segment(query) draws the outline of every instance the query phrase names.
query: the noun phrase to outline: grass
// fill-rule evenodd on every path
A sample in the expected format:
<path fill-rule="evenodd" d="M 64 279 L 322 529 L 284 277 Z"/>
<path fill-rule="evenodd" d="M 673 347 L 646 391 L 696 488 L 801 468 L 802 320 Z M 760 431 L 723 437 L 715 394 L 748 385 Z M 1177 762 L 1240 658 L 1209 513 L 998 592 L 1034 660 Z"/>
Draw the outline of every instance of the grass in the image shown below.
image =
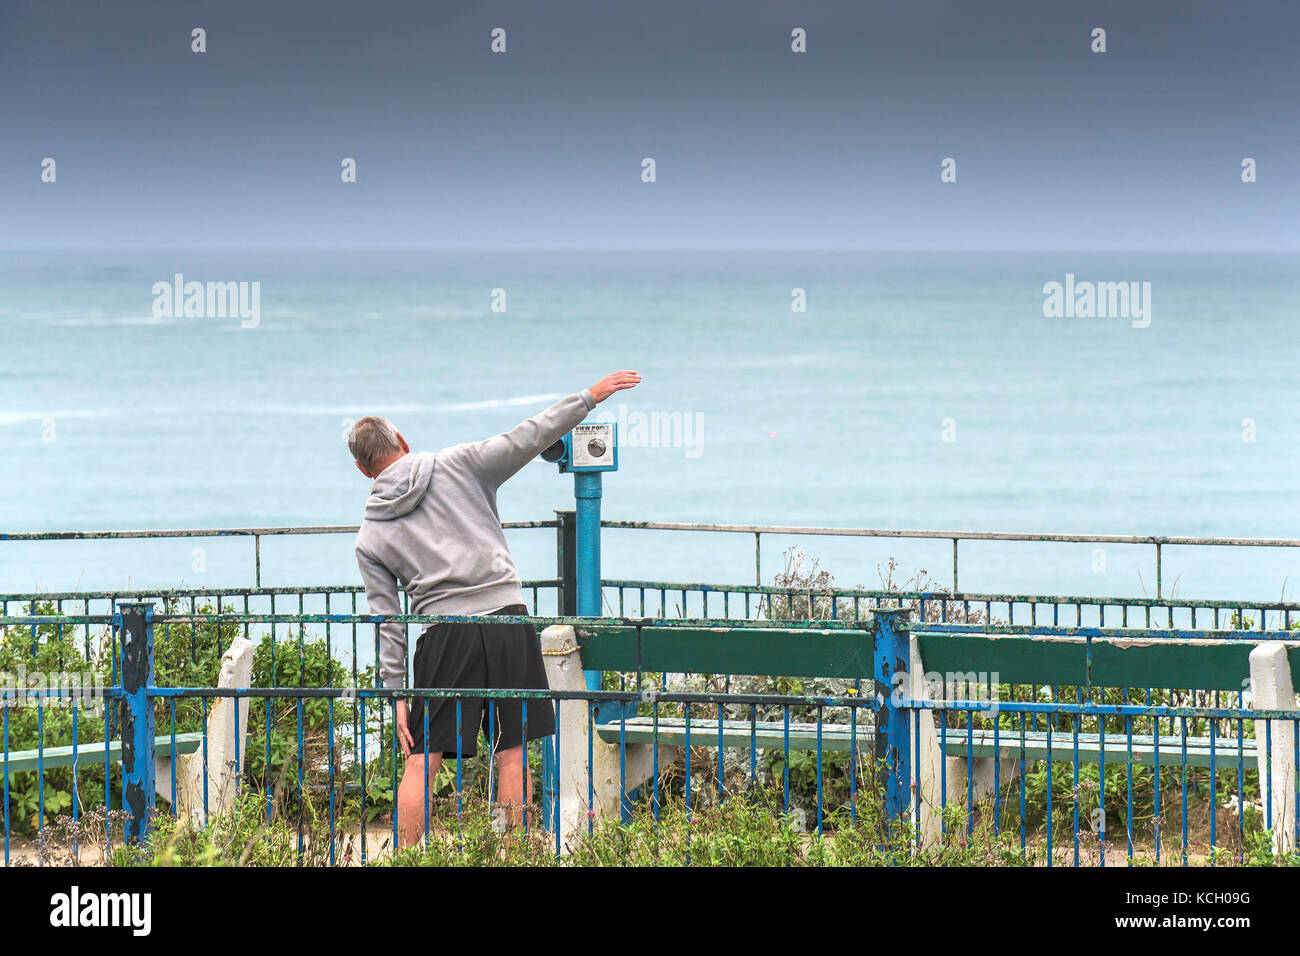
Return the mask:
<path fill-rule="evenodd" d="M 838 808 L 826 816 L 822 835 L 802 829 L 800 813 L 785 811 L 780 790 L 758 788 L 709 805 L 688 808 L 682 800 L 668 800 L 656 814 L 646 802 L 637 805 L 626 822 L 615 819 L 592 820 L 589 833 L 578 834 L 557 856 L 555 835 L 538 827 L 502 829 L 494 825 L 488 803 L 471 791 L 458 804 L 454 796 L 436 799 L 426 839 L 419 845 L 392 853 L 391 820 L 365 829 L 359 816 L 346 813 L 331 824 L 326 807 L 313 800 L 289 805 L 276 797 L 269 818 L 265 793 L 247 791 L 229 811 L 203 825 L 156 813 L 146 843 L 129 847 L 122 839 L 123 813 L 98 811 L 47 827 L 37 843 L 35 856 L 17 863 L 139 867 L 263 867 L 345 865 L 424 867 L 699 867 L 1044 866 L 1049 855 L 1041 832 L 1030 833 L 1022 850 L 1018 826 L 995 832 L 989 807 L 980 807 L 968 823 L 963 807 L 949 806 L 945 838 L 921 850 L 909 821 L 886 822 L 875 789 L 864 790 L 854 808 Z M 1258 831 L 1240 844 L 1191 854 L 1190 865 L 1297 865 L 1300 855 L 1273 856 L 1267 831 Z M 1051 854 L 1054 865 L 1073 863 L 1073 835 L 1063 830 Z M 1083 865 L 1097 865 L 1098 847 L 1092 834 L 1081 834 Z M 1123 837 L 1108 846 L 1107 865 L 1125 864 Z M 1155 865 L 1151 847 L 1142 846 L 1134 857 L 1135 866 Z M 1180 865 L 1181 852 L 1166 844 L 1163 865 Z"/>

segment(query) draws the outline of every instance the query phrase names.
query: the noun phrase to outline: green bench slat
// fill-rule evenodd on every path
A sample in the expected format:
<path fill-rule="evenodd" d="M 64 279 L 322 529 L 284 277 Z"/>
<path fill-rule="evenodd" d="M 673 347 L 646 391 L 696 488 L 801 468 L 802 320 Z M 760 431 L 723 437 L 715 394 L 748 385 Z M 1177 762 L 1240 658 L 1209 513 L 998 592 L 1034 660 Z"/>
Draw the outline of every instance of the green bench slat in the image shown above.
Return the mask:
<path fill-rule="evenodd" d="M 1171 640 L 1155 637 L 1101 637 L 1091 640 L 1091 673 L 1086 639 L 1028 634 L 951 633 L 915 631 L 925 672 L 1007 684 L 1179 688 L 1236 692 L 1245 688 L 1254 641 L 1230 639 Z M 576 632 L 585 669 L 681 673 L 773 675 L 871 680 L 873 665 L 872 635 L 867 631 L 760 628 L 735 629 L 645 627 L 639 632 L 629 625 L 580 626 Z M 683 745 L 686 739 L 684 718 L 659 718 L 657 734 L 652 717 L 639 717 L 597 725 L 599 739 L 611 743 Z M 781 721 L 722 720 L 722 746 L 784 749 L 786 736 Z M 1255 760 L 1255 739 L 1219 738 L 1216 742 L 1215 765 L 1231 767 L 1240 759 Z M 691 720 L 691 744 L 708 747 L 718 745 L 719 720 L 705 717 Z M 822 749 L 847 752 L 852 732 L 846 724 L 822 724 Z M 816 750 L 817 724 L 792 722 L 788 741 L 791 750 Z M 1159 740 L 1159 758 L 1163 766 L 1183 764 L 1182 739 L 1170 735 Z M 1210 766 L 1210 739 L 1188 738 L 1186 756 L 1188 766 Z M 1133 763 L 1151 766 L 1158 751 L 1152 736 L 1133 736 Z M 1079 734 L 1079 761 L 1094 764 L 1102 757 L 1098 734 Z M 1025 734 L 1024 757 L 1037 762 L 1048 757 L 1045 732 Z M 1107 735 L 1105 753 L 1119 764 L 1127 761 L 1129 748 L 1124 735 Z M 1053 736 L 1052 759 L 1074 760 L 1074 734 Z M 948 729 L 946 751 L 951 756 L 967 756 L 966 729 Z M 993 731 L 976 730 L 972 745 L 975 757 L 993 756 Z M 1022 755 L 1019 732 L 1003 732 L 999 745 L 1004 758 Z M 871 748 L 875 738 L 869 713 L 857 727 L 858 747 Z M 1293 669 L 1300 673 L 1300 642 L 1286 642 Z"/>
<path fill-rule="evenodd" d="M 121 761 L 121 741 L 110 741 L 106 750 L 103 742 L 45 748 L 43 752 L 43 765 L 45 769 L 73 766 L 75 752 L 78 767 L 103 766 L 106 751 L 111 762 Z M 38 770 L 38 750 L 19 751 L 8 754 L 8 767 L 11 772 Z M 199 751 L 204 736 L 202 732 L 176 733 L 176 752 L 178 756 Z M 154 746 L 156 756 L 170 756 L 172 749 L 172 736 L 169 734 L 155 737 Z M 3 757 L 0 757 L 0 771 L 4 770 Z"/>
<path fill-rule="evenodd" d="M 991 757 L 995 755 L 993 729 L 976 728 L 968 750 L 968 728 L 948 728 L 942 742 L 947 756 Z M 1257 753 L 1255 738 L 1248 736 L 1242 739 L 1240 750 L 1237 737 L 1218 737 L 1215 742 L 1215 769 L 1227 769 L 1236 766 L 1239 758 L 1247 763 L 1247 769 L 1253 768 Z M 1211 764 L 1211 746 L 1209 737 L 1187 737 L 1187 766 L 1208 768 Z M 1161 734 L 1159 745 L 1161 767 L 1182 766 L 1183 755 L 1181 736 Z M 1108 765 L 1123 766 L 1127 764 L 1129 751 L 1127 734 L 1106 734 L 1105 752 Z M 1132 761 L 1134 765 L 1153 766 L 1156 749 L 1153 735 L 1134 735 L 1132 739 Z M 1027 761 L 1046 761 L 1048 752 L 1046 731 L 1026 731 L 1023 755 Z M 1051 750 L 1053 762 L 1074 762 L 1074 734 L 1067 732 L 1053 732 Z M 1079 762 L 1093 764 L 1100 763 L 1101 749 L 1098 733 L 1079 733 L 1078 738 Z M 999 730 L 997 752 L 1004 758 L 1019 759 L 1022 753 L 1019 730 Z"/>
<path fill-rule="evenodd" d="M 1241 691 L 1249 677 L 1249 654 L 1255 645 L 1250 640 L 1181 640 L 1129 638 L 1093 638 L 1091 685 L 1110 687 L 1194 688 L 1204 690 Z M 959 634 L 921 631 L 916 633 L 921 657 L 926 673 L 979 675 L 982 682 L 995 676 L 1002 683 L 1085 685 L 1088 681 L 1087 645 L 1084 639 L 1027 635 Z M 1300 669 L 1300 645 L 1288 644 L 1292 667 Z"/>
<path fill-rule="evenodd" d="M 784 723 L 780 721 L 758 721 L 753 725 L 747 720 L 723 720 L 722 725 L 723 747 L 751 747 L 751 738 L 758 749 L 784 750 L 785 745 Z M 625 721 L 625 739 L 628 744 L 658 743 L 665 746 L 684 746 L 686 739 L 684 718 L 659 717 L 657 737 L 653 717 L 635 717 Z M 822 728 L 822 750 L 850 752 L 852 732 L 851 725 L 823 723 Z M 719 725 L 717 719 L 691 717 L 690 736 L 692 746 L 717 746 Z M 790 723 L 789 750 L 817 750 L 817 723 L 792 722 Z M 858 750 L 870 752 L 873 745 L 873 727 L 869 718 L 857 724 Z M 620 722 L 596 725 L 596 731 L 601 740 L 617 744 L 620 740 Z"/>
<path fill-rule="evenodd" d="M 818 630 L 810 629 L 646 627 L 641 630 L 640 670 L 655 672 L 786 676 L 851 679 L 870 678 L 873 666 L 873 642 L 871 632 L 859 630 Z M 575 630 L 585 670 L 637 671 L 638 667 L 637 628 L 629 626 L 580 626 Z"/>
<path fill-rule="evenodd" d="M 785 749 L 783 723 L 759 720 L 753 727 L 745 720 L 723 720 L 723 747 L 750 747 L 751 737 L 757 749 Z M 624 739 L 629 744 L 648 744 L 656 741 L 665 746 L 682 746 L 686 741 L 684 718 L 660 718 L 656 737 L 653 718 L 639 717 L 626 720 Z M 966 728 L 947 728 L 944 741 L 947 756 L 991 757 L 995 754 L 993 730 L 977 728 L 968 750 Z M 1229 769 L 1239 761 L 1253 762 L 1256 758 L 1256 743 L 1253 737 L 1242 738 L 1240 749 L 1236 737 L 1219 737 L 1215 744 L 1215 767 Z M 851 733 L 848 724 L 822 724 L 822 750 L 849 752 Z M 789 746 L 791 750 L 815 750 L 818 744 L 816 723 L 790 723 Z M 1187 766 L 1208 768 L 1211 764 L 1211 749 L 1208 737 L 1189 737 L 1187 741 Z M 718 720 L 691 719 L 692 746 L 717 746 Z M 1024 758 L 1029 761 L 1046 761 L 1048 752 L 1046 731 L 1035 731 L 1024 735 Z M 1162 766 L 1182 766 L 1182 744 L 1180 736 L 1161 735 L 1159 751 Z M 1133 735 L 1133 764 L 1154 766 L 1155 746 L 1153 735 Z M 1118 766 L 1126 764 L 1129 750 L 1125 734 L 1107 734 L 1105 750 L 1108 762 Z M 1053 761 L 1073 762 L 1074 737 L 1072 732 L 1053 733 L 1051 751 Z M 1079 733 L 1079 762 L 1099 764 L 1101 755 L 1100 735 Z M 1000 731 L 997 743 L 1002 757 L 1017 759 L 1021 757 L 1021 739 L 1018 731 Z M 597 724 L 597 735 L 605 742 L 617 744 L 620 740 L 620 723 Z M 858 749 L 869 752 L 873 745 L 873 728 L 869 720 L 858 725 Z"/>

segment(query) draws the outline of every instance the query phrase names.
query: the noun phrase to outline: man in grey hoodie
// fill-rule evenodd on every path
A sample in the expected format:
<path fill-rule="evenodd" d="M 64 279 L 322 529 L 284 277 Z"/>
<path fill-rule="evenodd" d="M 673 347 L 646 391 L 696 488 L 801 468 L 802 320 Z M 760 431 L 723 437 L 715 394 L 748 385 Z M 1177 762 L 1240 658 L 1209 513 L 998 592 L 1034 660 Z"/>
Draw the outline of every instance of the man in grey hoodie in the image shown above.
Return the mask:
<path fill-rule="evenodd" d="M 420 636 L 415 655 L 412 687 L 546 688 L 538 637 L 530 625 L 487 623 L 493 614 L 527 615 L 519 578 L 501 526 L 496 499 L 498 488 L 616 391 L 634 387 L 641 379 L 635 371 L 620 371 L 561 401 L 506 433 L 476 443 L 456 445 L 437 452 L 411 453 L 406 439 L 385 419 L 367 416 L 354 423 L 347 439 L 359 470 L 374 481 L 354 547 L 371 614 L 400 614 L 399 588 L 405 589 L 412 615 L 484 616 L 485 623 L 446 622 L 429 626 Z M 456 699 L 428 699 L 420 698 L 396 703 L 396 731 L 406 757 L 406 769 L 398 794 L 399 827 L 404 845 L 416 843 L 423 828 L 427 752 L 429 781 L 445 756 L 474 756 L 481 726 L 498 761 L 498 799 L 514 822 L 520 821 L 532 787 L 525 779 L 522 749 L 528 741 L 555 733 L 551 702 L 534 700 L 525 720 L 520 700 L 499 700 L 489 709 L 483 699 L 462 699 L 458 711 Z M 407 637 L 403 623 L 380 625 L 379 670 L 386 688 L 406 687 Z"/>

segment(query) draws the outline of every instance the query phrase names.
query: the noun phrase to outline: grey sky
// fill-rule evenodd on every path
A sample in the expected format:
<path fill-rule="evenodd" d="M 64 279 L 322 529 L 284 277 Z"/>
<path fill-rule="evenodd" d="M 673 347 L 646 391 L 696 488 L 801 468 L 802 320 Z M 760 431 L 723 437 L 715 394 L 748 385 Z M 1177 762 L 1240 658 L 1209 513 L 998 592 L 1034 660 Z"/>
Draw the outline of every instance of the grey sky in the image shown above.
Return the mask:
<path fill-rule="evenodd" d="M 621 247 L 1299 249 L 1300 195 L 1292 176 L 1300 144 L 1300 5 L 1291 0 L 1110 2 L 919 0 L 909 2 L 503 3 L 134 0 L 114 3 L 6 1 L 0 20 L 0 246 L 22 247 Z M 1242 184 L 1239 166 L 1246 155 L 1258 160 L 1259 182 Z M 58 183 L 40 183 L 40 162 L 47 155 L 58 162 Z M 359 183 L 340 183 L 341 158 L 358 160 Z M 207 29 L 208 53 L 190 53 L 190 29 Z M 508 53 L 488 52 L 493 27 L 507 29 Z M 1090 30 L 1105 27 L 1109 52 L 1090 53 Z M 808 30 L 808 53 L 790 52 L 790 30 Z M 957 159 L 957 183 L 939 182 L 940 160 Z M 656 159 L 658 182 L 641 183 L 640 162 Z"/>

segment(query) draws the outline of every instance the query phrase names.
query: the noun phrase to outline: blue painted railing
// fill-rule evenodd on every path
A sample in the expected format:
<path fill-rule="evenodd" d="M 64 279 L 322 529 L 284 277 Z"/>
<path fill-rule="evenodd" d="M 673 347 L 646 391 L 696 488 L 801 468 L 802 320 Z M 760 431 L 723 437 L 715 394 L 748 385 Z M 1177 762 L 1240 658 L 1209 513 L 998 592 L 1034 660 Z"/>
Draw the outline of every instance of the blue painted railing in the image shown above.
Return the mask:
<path fill-rule="evenodd" d="M 1241 739 L 1248 721 L 1282 721 L 1294 731 L 1300 730 L 1300 710 L 1252 710 L 1239 695 L 1224 706 L 1193 706 L 1132 704 L 1108 704 L 1091 699 L 1041 701 L 1032 699 L 988 700 L 923 700 L 899 693 L 895 676 L 907 671 L 909 630 L 903 611 L 879 610 L 871 621 L 875 682 L 874 694 L 769 694 L 665 692 L 659 689 L 649 696 L 641 690 L 529 691 L 505 692 L 482 689 L 390 691 L 379 687 L 262 687 L 222 689 L 207 687 L 160 687 L 154 683 L 153 659 L 156 634 L 180 620 L 191 620 L 188 615 L 159 612 L 145 605 L 121 605 L 115 614 L 89 622 L 111 628 L 113 653 L 120 682 L 104 690 L 107 703 L 120 705 L 121 720 L 116 735 L 121 743 L 122 785 L 120 805 L 125 816 L 124 839 L 134 843 L 147 839 L 159 781 L 155 778 L 154 747 L 176 758 L 177 707 L 188 701 L 200 702 L 206 712 L 213 702 L 223 697 L 268 702 L 280 701 L 293 708 L 293 738 L 297 745 L 295 774 L 300 791 L 309 784 L 304 757 L 305 709 L 315 702 L 325 702 L 328 709 L 329 739 L 359 739 L 360 786 L 350 791 L 360 799 L 364 811 L 376 770 L 369 758 L 371 733 L 351 736 L 345 717 L 337 711 L 340 706 L 358 707 L 363 716 L 379 709 L 391 727 L 396 700 L 399 695 L 455 699 L 521 697 L 531 706 L 553 707 L 558 718 L 574 707 L 585 709 L 588 722 L 596 723 L 596 708 L 603 703 L 619 707 L 638 704 L 651 706 L 657 718 L 664 707 L 675 706 L 684 713 L 687 747 L 682 769 L 684 776 L 681 798 L 689 805 L 703 798 L 699 784 L 701 780 L 700 749 L 715 750 L 719 771 L 713 781 L 718 796 L 725 797 L 730 791 L 723 768 L 723 750 L 733 748 L 748 749 L 751 761 L 750 784 L 757 781 L 759 746 L 774 746 L 771 731 L 760 745 L 760 726 L 753 716 L 760 707 L 779 711 L 784 746 L 778 744 L 783 810 L 791 811 L 792 715 L 801 714 L 815 715 L 816 745 L 808 748 L 815 765 L 815 814 L 819 835 L 827 819 L 823 806 L 827 785 L 827 753 L 821 744 L 837 727 L 824 716 L 830 709 L 840 709 L 854 725 L 873 726 L 875 745 L 837 773 L 847 773 L 852 794 L 878 797 L 886 819 L 914 826 L 917 851 L 921 851 L 919 770 L 920 724 L 916 715 L 929 710 L 939 716 L 938 734 L 953 733 L 964 717 L 968 741 L 973 741 L 977 720 L 985 723 L 997 749 L 999 735 L 1007 734 L 1013 747 L 1029 720 L 1042 720 L 1050 738 L 1051 728 L 1063 722 L 1068 726 L 1060 731 L 1062 759 L 1057 763 L 1069 769 L 1068 779 L 1062 784 L 1054 778 L 1048 749 L 1046 792 L 1035 799 L 1026 782 L 1034 762 L 1021 758 L 1017 783 L 995 787 L 991 815 L 993 835 L 999 836 L 1009 814 L 1023 854 L 1032 859 L 1037 851 L 1049 862 L 1058 857 L 1062 845 L 1058 815 L 1063 806 L 1072 816 L 1066 848 L 1072 843 L 1075 863 L 1087 862 L 1091 852 L 1103 866 L 1106 859 L 1106 839 L 1090 837 L 1086 821 L 1081 819 L 1081 763 L 1078 751 L 1079 721 L 1105 718 L 1123 722 L 1126 732 L 1118 734 L 1110 768 L 1128 777 L 1125 829 L 1129 863 L 1145 854 L 1138 843 L 1146 829 L 1134 801 L 1133 780 L 1138 764 L 1134 756 L 1134 738 L 1145 727 L 1160 737 L 1163 722 L 1181 724 L 1182 734 L 1174 733 L 1172 760 L 1162 773 L 1159 764 L 1163 750 L 1156 746 L 1157 779 L 1171 778 L 1180 795 L 1181 861 L 1187 863 L 1193 835 L 1189 828 L 1188 801 L 1200 785 L 1209 786 L 1211 805 L 1224 793 L 1236 798 L 1238 807 L 1248 806 L 1257 785 L 1262 820 L 1271 820 L 1274 800 L 1295 799 L 1297 795 L 1277 793 L 1269 776 L 1252 783 L 1254 769 L 1241 748 L 1221 756 L 1222 764 L 1199 776 L 1188 764 L 1187 722 L 1218 722 L 1234 728 Z M 941 788 L 943 803 L 940 809 L 949 836 L 954 836 L 951 809 L 966 823 L 956 829 L 970 833 L 978 819 L 989 817 L 990 808 L 978 806 L 971 800 L 950 809 L 946 786 Z M 351 778 L 348 769 L 337 762 L 333 745 L 329 751 L 331 862 L 336 861 L 335 784 Z M 5 843 L 7 861 L 11 839 L 9 804 L 11 773 L 9 766 L 11 707 L 4 707 Z M 741 721 L 748 715 L 750 729 L 744 744 L 722 742 L 722 726 L 713 716 L 725 713 Z M 229 622 L 278 624 L 287 627 L 321 615 L 223 615 Z M 399 780 L 400 756 L 394 739 L 388 737 L 386 760 L 377 766 L 386 784 L 395 792 Z M 63 619 L 47 616 L 0 618 L 0 629 L 23 629 L 46 627 Z M 1154 843 L 1145 855 L 1162 853 L 1161 821 L 1171 808 L 1161 810 L 1162 786 L 1155 787 Z M 646 798 L 657 813 L 667 798 L 660 785 L 665 767 L 657 767 Z M 331 615 L 335 623 L 352 624 L 377 631 L 384 618 L 361 615 Z M 24 694 L 26 705 L 51 706 L 62 691 Z M 1283 639 L 1294 636 L 1286 632 L 1238 632 L 1241 640 L 1253 641 Z M 1058 635 L 1079 638 L 1102 632 L 1041 628 L 1033 633 L 1048 638 Z M 1100 805 L 1105 808 L 1108 782 L 1103 722 L 1102 771 L 1099 776 Z M 553 623 L 584 624 L 591 618 L 517 618 L 541 626 Z M 1210 814 L 1210 853 L 1220 848 L 1225 829 L 1214 830 L 1217 811 Z M 458 809 L 465 790 L 462 761 L 455 762 L 455 791 Z M 1198 639 L 1204 634 L 1180 632 L 1151 635 L 1175 643 Z M 559 813 L 548 814 L 547 831 L 556 837 L 555 852 L 560 853 Z M 270 707 L 266 709 L 265 759 L 268 776 L 271 764 Z M 619 736 L 620 773 L 624 771 L 627 757 L 626 722 Z M 1247 828 L 1244 809 L 1232 821 L 1238 845 Z M 861 622 L 816 622 L 817 628 L 862 627 Z M 105 779 L 110 777 L 108 733 L 102 742 Z M 160 702 L 166 702 L 167 722 L 154 726 Z M 175 813 L 177 789 L 174 758 L 170 805 Z M 659 626 L 687 626 L 698 622 L 672 620 L 652 622 Z M 709 728 L 691 736 L 691 715 Z M 743 629 L 771 622 L 737 621 L 728 626 Z M 400 618 L 408 623 L 429 623 L 442 618 Z M 89 743 L 98 748 L 101 742 L 77 740 L 75 722 L 73 748 Z M 42 829 L 50 822 L 42 803 L 38 811 Z M 395 842 L 400 822 L 395 808 L 391 822 Z M 1235 785 L 1220 783 L 1220 775 L 1235 776 Z M 360 834 L 363 859 L 367 855 L 365 829 Z M 46 772 L 39 759 L 34 772 L 39 776 Z M 3 695 L 12 705 L 17 694 L 5 691 Z M 42 752 L 49 746 L 42 736 L 37 749 Z M 64 622 L 70 626 L 86 623 L 73 618 Z M 112 797 L 106 793 L 106 807 L 112 809 Z M 855 801 L 847 808 L 851 816 L 857 809 Z M 202 753 L 208 753 L 205 728 Z M 1006 719 L 988 722 L 991 714 Z M 1039 810 L 1045 811 L 1041 821 L 1036 817 Z M 1195 647 L 1188 644 L 1188 653 L 1195 653 Z M 270 787 L 267 777 L 259 785 Z M 110 716 L 118 710 L 110 705 Z M 426 779 L 426 807 L 429 783 Z"/>

